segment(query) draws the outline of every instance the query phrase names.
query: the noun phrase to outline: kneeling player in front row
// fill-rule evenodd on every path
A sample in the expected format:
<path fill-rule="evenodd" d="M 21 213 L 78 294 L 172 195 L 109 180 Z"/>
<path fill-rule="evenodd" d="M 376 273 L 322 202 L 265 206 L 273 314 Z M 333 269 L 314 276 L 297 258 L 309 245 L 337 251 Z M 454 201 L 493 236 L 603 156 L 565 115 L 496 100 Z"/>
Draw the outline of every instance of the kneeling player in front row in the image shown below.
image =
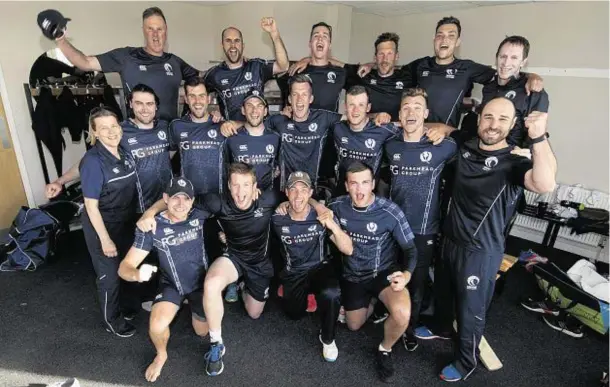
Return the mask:
<path fill-rule="evenodd" d="M 343 272 L 341 289 L 348 328 L 357 331 L 366 321 L 373 309 L 369 307 L 372 297 L 377 297 L 386 307 L 390 314 L 384 324 L 384 337 L 379 346 L 376 357 L 378 374 L 381 380 L 389 382 L 394 375 L 394 368 L 391 356 L 392 347 L 408 328 L 411 307 L 409 294 L 406 288 L 417 262 L 417 252 L 414 242 L 414 237 L 404 214 L 397 205 L 389 200 L 374 196 L 375 181 L 372 168 L 356 160 L 346 170 L 346 188 L 350 195 L 339 197 L 328 206 L 339 220 L 340 225 L 352 239 L 354 253 L 343 256 Z"/>
<path fill-rule="evenodd" d="M 316 296 L 321 325 L 321 332 L 319 338 L 323 345 L 323 356 L 326 361 L 334 362 L 339 354 L 334 340 L 340 307 L 340 287 L 331 263 L 327 259 L 325 243 L 330 230 L 330 239 L 342 253 L 349 256 L 354 251 L 351 240 L 334 219 L 331 211 L 326 210 L 319 217 L 310 204 L 311 197 L 313 193 L 313 184 L 308 173 L 297 171 L 289 175 L 286 185 L 286 192 L 289 202 L 287 214 L 275 214 L 272 218 L 273 227 L 282 244 L 281 250 L 285 265 L 279 277 L 284 288 L 282 306 L 288 316 L 294 320 L 305 316 L 308 294 L 313 292 Z"/>
<path fill-rule="evenodd" d="M 153 249 L 157 251 L 161 271 L 160 292 L 155 298 L 150 317 L 149 335 L 157 351 L 155 359 L 148 367 L 145 374 L 147 380 L 153 382 L 158 378 L 167 359 L 167 344 L 170 333 L 169 326 L 177 313 L 184 299 L 188 299 L 192 315 L 192 324 L 196 334 L 203 337 L 208 334 L 208 326 L 204 316 L 202 293 L 205 273 L 208 264 L 205 250 L 203 246 L 203 225 L 209 215 L 203 211 L 192 208 L 194 195 L 194 190 L 191 182 L 183 178 L 172 178 L 162 199 L 167 204 L 167 211 L 162 212 L 155 217 L 156 225 L 150 232 L 143 232 L 137 229 L 135 243 L 119 266 L 119 276 L 129 282 L 144 282 L 150 280 L 152 273 L 157 271 L 157 267 L 145 264 L 138 267 Z"/>

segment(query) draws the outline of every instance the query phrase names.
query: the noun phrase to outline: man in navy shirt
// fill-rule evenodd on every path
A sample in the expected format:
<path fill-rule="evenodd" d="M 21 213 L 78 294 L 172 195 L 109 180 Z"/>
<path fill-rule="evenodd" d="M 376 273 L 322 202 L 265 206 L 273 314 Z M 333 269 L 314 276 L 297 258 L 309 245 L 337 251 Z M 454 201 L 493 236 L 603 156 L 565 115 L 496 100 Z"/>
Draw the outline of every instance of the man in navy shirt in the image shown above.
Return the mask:
<path fill-rule="evenodd" d="M 453 300 L 457 303 L 458 342 L 456 347 L 454 361 L 441 370 L 440 378 L 447 381 L 455 381 L 467 378 L 477 366 L 478 347 L 485 325 L 485 316 L 492 298 L 496 275 L 504 255 L 506 228 L 510 219 L 514 215 L 518 199 L 524 188 L 535 193 L 546 193 L 554 190 L 557 164 L 546 134 L 547 113 L 533 112 L 525 119 L 529 140 L 532 144 L 532 160 L 512 154 L 513 146 L 508 145 L 506 139 L 516 120 L 516 110 L 511 100 L 504 97 L 498 97 L 491 100 L 483 109 L 479 121 L 478 138 L 469 140 L 460 147 L 456 161 L 456 173 L 449 213 L 444 224 L 444 236 L 441 261 L 434 280 L 443 286 L 435 296 L 443 305 L 435 309 L 438 328 L 435 333 L 424 327 L 417 328 L 416 333 L 420 338 L 433 338 L 446 337 L 451 330 Z"/>
<path fill-rule="evenodd" d="M 425 134 L 424 121 L 428 114 L 426 92 L 422 89 L 417 88 L 406 90 L 403 96 L 400 112 L 402 132 L 385 144 L 384 155 L 390 165 L 391 181 L 390 198 L 404 213 L 415 235 L 414 239 L 418 254 L 417 265 L 408 286 L 411 297 L 411 321 L 408 329 L 403 338 L 403 344 L 408 351 L 414 351 L 418 344 L 412 329 L 417 326 L 430 266 L 435 255 L 436 238 L 440 230 L 440 202 L 441 174 L 448 161 L 453 158 L 458 148 L 453 138 L 445 138 L 435 146 Z"/>
<path fill-rule="evenodd" d="M 320 340 L 323 346 L 323 356 L 326 361 L 334 362 L 339 354 L 335 341 L 335 331 L 340 308 L 340 288 L 332 265 L 328 260 L 325 241 L 328 237 L 344 255 L 349 256 L 353 251 L 352 241 L 340 227 L 329 210 L 319 217 L 309 203 L 313 193 L 313 184 L 309 176 L 304 171 L 295 171 L 289 177 L 286 184 L 286 194 L 290 203 L 286 214 L 275 214 L 272 218 L 273 228 L 282 245 L 281 253 L 284 260 L 284 267 L 280 274 L 283 291 L 282 305 L 287 315 L 294 320 L 304 316 L 310 292 L 315 293 L 321 325 Z"/>
<path fill-rule="evenodd" d="M 238 130 L 237 135 L 231 137 L 226 141 L 227 159 L 230 162 L 243 162 L 253 166 L 256 174 L 256 180 L 258 185 L 261 190 L 265 190 L 274 188 L 274 180 L 278 176 L 279 172 L 277 165 L 280 143 L 280 136 L 275 132 L 268 129 L 264 123 L 264 119 L 267 114 L 267 103 L 262 93 L 255 89 L 248 91 L 248 93 L 243 101 L 242 113 L 247 117 L 242 129 Z"/>
<path fill-rule="evenodd" d="M 118 272 L 121 278 L 130 282 L 145 282 L 150 280 L 157 267 L 142 262 L 151 251 L 155 250 L 159 256 L 160 280 L 160 291 L 154 301 L 149 321 L 149 334 L 157 352 L 156 357 L 146 370 L 145 375 L 147 381 L 156 382 L 167 359 L 167 345 L 170 333 L 169 327 L 184 300 L 188 299 L 191 310 L 193 328 L 198 336 L 203 337 L 207 335 L 208 329 L 203 308 L 203 282 L 208 263 L 206 252 L 203 246 L 203 232 L 204 224 L 209 215 L 204 211 L 192 208 L 195 196 L 193 184 L 183 177 L 177 177 L 172 179 L 166 188 L 163 199 L 168 209 L 155 217 L 156 225 L 155 231 L 143 232 L 136 228 L 136 237 L 133 245 L 121 263 Z"/>
<path fill-rule="evenodd" d="M 335 199 L 329 206 L 339 221 L 341 228 L 347 232 L 353 243 L 353 254 L 342 256 L 343 270 L 341 286 L 347 325 L 350 330 L 357 330 L 364 324 L 372 310 L 369 306 L 372 298 L 377 297 L 388 308 L 390 316 L 384 322 L 384 338 L 376 352 L 377 370 L 381 381 L 390 382 L 394 375 L 394 368 L 391 356 L 392 347 L 406 330 L 409 323 L 411 305 L 409 295 L 406 287 L 417 264 L 417 253 L 410 227 L 404 214 L 397 205 L 386 199 L 380 198 L 372 194 L 375 184 L 374 173 L 369 166 L 356 160 L 347 168 L 345 184 L 349 194 Z"/>
<path fill-rule="evenodd" d="M 163 12 L 157 7 L 146 8 L 143 14 L 143 31 L 146 42 L 145 47 L 125 47 L 112 50 L 106 53 L 94 56 L 87 56 L 77 49 L 68 41 L 65 33 L 60 37 L 56 39 L 57 46 L 72 64 L 82 70 L 89 71 L 118 72 L 121 77 L 122 84 L 126 94 L 132 91 L 134 86 L 141 83 L 148 85 L 159 95 L 159 117 L 169 120 L 178 117 L 178 100 L 180 84 L 185 79 L 195 76 L 200 73 L 176 55 L 164 52 L 167 33 L 167 25 Z"/>
<path fill-rule="evenodd" d="M 189 109 L 188 114 L 171 122 L 169 128 L 171 148 L 179 153 L 180 159 L 181 174 L 193 183 L 196 195 L 203 195 L 210 192 L 215 193 L 221 193 L 223 189 L 224 149 L 225 138 L 220 131 L 220 123 L 213 123 L 213 118 L 208 112 L 210 98 L 202 78 L 196 77 L 186 81 L 184 86 L 186 99 Z"/>
<path fill-rule="evenodd" d="M 234 27 L 229 27 L 222 31 L 222 47 L 226 58 L 222 63 L 207 70 L 204 76 L 207 89 L 211 92 L 216 92 L 221 112 L 225 119 L 244 121 L 244 115 L 241 109 L 246 94 L 253 88 L 263 95 L 265 83 L 273 77 L 273 75 L 287 71 L 289 65 L 287 53 L 275 21 L 272 17 L 264 17 L 261 21 L 261 28 L 270 35 L 274 48 L 276 61 L 272 63 L 258 58 L 245 60 L 243 56 L 244 43 L 241 31 Z"/>
<path fill-rule="evenodd" d="M 395 127 L 388 125 L 379 126 L 368 117 L 370 106 L 367 90 L 362 86 L 354 86 L 346 93 L 346 106 L 347 122 L 338 122 L 333 129 L 333 139 L 338 159 L 335 170 L 337 184 L 335 192 L 335 196 L 345 193 L 344 186 L 341 182 L 345 181 L 345 172 L 350 163 L 354 161 L 360 161 L 368 165 L 377 177 L 381 165 L 383 144 L 390 138 L 395 135 Z"/>
<path fill-rule="evenodd" d="M 496 62 L 497 74 L 494 81 L 484 86 L 482 92 L 483 97 L 481 107 L 492 99 L 499 96 L 503 96 L 512 100 L 515 106 L 517 114 L 517 119 L 507 138 L 508 145 L 516 145 L 522 147 L 529 145 L 524 142 L 527 138 L 527 130 L 524 125 L 525 118 L 533 111 L 548 112 L 549 104 L 549 99 L 546 91 L 542 90 L 538 92 L 528 92 L 526 87 L 527 79 L 526 75 L 520 71 L 526 65 L 530 48 L 529 40 L 521 36 L 511 36 L 506 38 L 500 43 L 496 55 Z"/>

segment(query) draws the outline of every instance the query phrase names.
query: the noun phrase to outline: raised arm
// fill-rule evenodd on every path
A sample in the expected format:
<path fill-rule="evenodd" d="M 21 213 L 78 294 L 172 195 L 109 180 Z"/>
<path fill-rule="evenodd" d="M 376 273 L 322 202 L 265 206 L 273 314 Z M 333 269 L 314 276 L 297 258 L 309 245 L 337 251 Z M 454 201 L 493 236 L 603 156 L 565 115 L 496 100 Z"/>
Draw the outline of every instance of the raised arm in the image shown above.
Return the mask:
<path fill-rule="evenodd" d="M 84 71 L 102 71 L 101 66 L 98 60 L 95 56 L 88 56 L 84 54 L 79 50 L 74 47 L 66 38 L 66 32 L 60 38 L 56 39 L 57 46 L 70 62 L 76 67 Z"/>
<path fill-rule="evenodd" d="M 270 36 L 272 40 L 274 48 L 275 56 L 276 60 L 273 67 L 273 74 L 276 74 L 286 72 L 290 66 L 288 58 L 287 51 L 283 42 L 280 35 L 275 19 L 271 17 L 264 17 L 261 21 L 261 26 Z"/>
<path fill-rule="evenodd" d="M 531 169 L 526 172 L 524 180 L 525 188 L 536 193 L 545 193 L 552 192 L 555 188 L 556 183 L 557 161 L 548 141 L 546 131 L 548 114 L 536 111 L 534 111 L 525 119 L 525 125 L 528 129 L 528 135 L 534 142 L 531 148 L 533 165 Z"/>

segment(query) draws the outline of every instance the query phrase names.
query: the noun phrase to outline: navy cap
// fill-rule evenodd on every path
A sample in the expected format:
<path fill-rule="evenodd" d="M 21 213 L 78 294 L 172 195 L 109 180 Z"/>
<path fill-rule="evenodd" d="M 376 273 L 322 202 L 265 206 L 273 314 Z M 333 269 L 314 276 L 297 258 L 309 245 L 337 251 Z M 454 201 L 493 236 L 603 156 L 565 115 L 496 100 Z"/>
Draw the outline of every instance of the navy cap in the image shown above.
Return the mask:
<path fill-rule="evenodd" d="M 170 197 L 174 196 L 181 193 L 187 195 L 190 199 L 194 199 L 194 188 L 191 182 L 185 178 L 181 177 L 173 177 L 169 183 L 166 189 L 165 193 Z"/>
<path fill-rule="evenodd" d="M 287 180 L 286 187 L 290 189 L 291 188 L 297 183 L 300 182 L 306 185 L 306 186 L 310 188 L 312 187 L 312 183 L 310 178 L 308 174 L 305 172 L 299 171 L 297 171 L 290 174 Z"/>
<path fill-rule="evenodd" d="M 43 35 L 49 39 L 54 40 L 62 36 L 67 25 L 67 22 L 72 20 L 64 17 L 58 10 L 49 9 L 39 13 L 37 19 L 37 25 L 41 28 Z"/>
<path fill-rule="evenodd" d="M 244 106 L 246 102 L 246 101 L 252 98 L 256 98 L 262 101 L 265 107 L 269 106 L 268 105 L 263 93 L 256 89 L 250 89 L 246 95 L 243 101 Z"/>

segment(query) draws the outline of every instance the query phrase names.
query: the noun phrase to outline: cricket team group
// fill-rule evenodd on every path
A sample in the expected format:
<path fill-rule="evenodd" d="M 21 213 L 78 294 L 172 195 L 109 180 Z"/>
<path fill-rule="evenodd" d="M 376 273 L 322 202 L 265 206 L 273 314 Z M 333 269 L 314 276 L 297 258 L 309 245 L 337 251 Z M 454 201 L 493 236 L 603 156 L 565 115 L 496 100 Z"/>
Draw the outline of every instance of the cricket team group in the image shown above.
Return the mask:
<path fill-rule="evenodd" d="M 557 165 L 547 134 L 548 98 L 539 75 L 523 72 L 531 46 L 525 37 L 514 35 L 498 43 L 494 68 L 454 56 L 461 43 L 461 22 L 452 16 L 440 19 L 433 33 L 434 54 L 399 67 L 399 35 L 386 31 L 371 43 L 375 61 L 364 64 L 347 64 L 331 57 L 333 27 L 321 21 L 312 27 L 309 40 L 310 56 L 291 63 L 274 18 L 263 17 L 260 28 L 270 35 L 276 56 L 273 61 L 246 57 L 244 35 L 234 26 L 222 31 L 223 62 L 202 72 L 165 50 L 167 25 L 163 12 L 155 6 L 142 12 L 145 47 L 122 47 L 96 56 L 85 55 L 71 44 L 66 27 L 50 32 L 48 26 L 61 25 L 62 14 L 50 10 L 40 27 L 74 66 L 86 71 L 118 72 L 127 95 L 129 118 L 120 123 L 115 112 L 104 106 L 92 110 L 89 120 L 89 149 L 78 164 L 45 188 L 49 199 L 58 196 L 65 185 L 80 178 L 84 200 L 83 232 L 96 274 L 97 294 L 104 328 L 118 337 L 131 337 L 136 331 L 130 322 L 141 308 L 143 283 L 158 283 L 150 315 L 149 334 L 157 353 L 154 361 L 146 368 L 145 379 L 156 381 L 167 359 L 170 324 L 181 307 L 190 308 L 194 331 L 203 338 L 209 334 L 210 347 L 204 357 L 206 374 L 214 377 L 224 371 L 223 357 L 231 342 L 221 334 L 225 303 L 241 299 L 249 317 L 259 319 L 273 287 L 288 318 L 297 319 L 315 310 L 320 330 L 311 345 L 320 345 L 325 361 L 336 361 L 342 344 L 334 341 L 339 318 L 352 330 L 358 330 L 370 319 L 383 322 L 383 339 L 374 350 L 379 380 L 391 381 L 395 373 L 391 350 L 399 340 L 411 352 L 420 340 L 455 339 L 455 358 L 440 371 L 440 379 L 451 382 L 465 379 L 475 370 L 485 319 L 504 252 L 506 231 L 525 189 L 538 193 L 553 192 Z M 264 85 L 274 78 L 286 103 L 280 114 L 269 114 Z M 419 321 L 432 267 L 434 271 L 434 317 L 426 327 Z M 465 116 L 463 105 L 475 83 L 483 85 L 482 103 Z M 186 106 L 179 110 L 178 99 L 183 86 Z M 210 107 L 212 93 L 219 108 Z M 344 102 L 345 114 L 337 113 Z"/>

